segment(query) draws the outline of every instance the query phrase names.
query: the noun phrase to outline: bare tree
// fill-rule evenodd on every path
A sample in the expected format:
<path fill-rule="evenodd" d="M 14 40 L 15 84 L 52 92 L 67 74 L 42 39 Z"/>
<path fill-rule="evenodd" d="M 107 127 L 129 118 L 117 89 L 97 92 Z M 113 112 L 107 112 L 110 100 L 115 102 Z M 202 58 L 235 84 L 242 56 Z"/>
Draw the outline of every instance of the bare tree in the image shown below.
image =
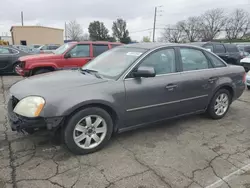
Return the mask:
<path fill-rule="evenodd" d="M 229 39 L 234 39 L 241 38 L 248 32 L 248 28 L 250 25 L 250 18 L 248 12 L 247 12 L 242 9 L 236 9 L 230 16 L 229 14 L 229 18 L 226 25 L 226 37 Z"/>
<path fill-rule="evenodd" d="M 69 38 L 71 40 L 80 40 L 83 34 L 83 31 L 81 25 L 79 24 L 74 20 L 75 21 L 70 21 L 67 25 L 67 38 Z"/>
<path fill-rule="evenodd" d="M 221 29 L 225 26 L 226 20 L 224 13 L 225 12 L 221 9 L 213 9 L 205 12 L 201 17 L 201 30 L 200 30 L 203 40 L 208 41 L 212 40 L 218 36 L 220 32 Z"/>
<path fill-rule="evenodd" d="M 201 29 L 201 18 L 199 17 L 190 17 L 186 20 L 182 21 L 179 22 L 179 25 L 182 29 L 185 34 L 185 37 L 188 41 L 193 42 L 194 42 L 200 39 L 201 37 L 200 31 Z"/>
<path fill-rule="evenodd" d="M 80 36 L 79 40 L 84 41 L 88 41 L 89 39 L 89 34 L 87 33 L 85 33 L 81 36 Z"/>
<path fill-rule="evenodd" d="M 171 27 L 173 28 L 169 27 L 164 28 L 164 32 L 162 34 L 162 40 L 165 41 L 173 43 L 180 43 L 183 39 L 183 30 L 178 22 L 177 24 L 173 26 Z"/>

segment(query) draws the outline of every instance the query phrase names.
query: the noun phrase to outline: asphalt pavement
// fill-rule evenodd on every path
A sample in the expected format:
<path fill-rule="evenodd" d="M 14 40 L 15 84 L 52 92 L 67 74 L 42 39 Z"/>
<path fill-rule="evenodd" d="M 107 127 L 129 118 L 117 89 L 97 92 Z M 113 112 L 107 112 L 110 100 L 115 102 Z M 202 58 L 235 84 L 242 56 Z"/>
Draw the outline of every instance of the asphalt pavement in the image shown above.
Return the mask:
<path fill-rule="evenodd" d="M 250 188 L 250 91 L 246 90 L 241 98 L 234 102 L 225 118 L 221 120 L 212 120 L 201 115 L 182 118 L 177 120 L 164 122 L 144 128 L 114 136 L 106 147 L 100 151 L 95 153 L 83 156 L 76 156 L 72 154 L 61 144 L 53 137 L 46 132 L 40 132 L 33 135 L 25 135 L 11 131 L 6 116 L 6 103 L 8 99 L 8 88 L 14 83 L 22 79 L 16 76 L 4 76 L 0 78 L 0 187 L 11 188 L 71 188 L 153 188 L 214 188 L 218 187 L 223 188 Z"/>

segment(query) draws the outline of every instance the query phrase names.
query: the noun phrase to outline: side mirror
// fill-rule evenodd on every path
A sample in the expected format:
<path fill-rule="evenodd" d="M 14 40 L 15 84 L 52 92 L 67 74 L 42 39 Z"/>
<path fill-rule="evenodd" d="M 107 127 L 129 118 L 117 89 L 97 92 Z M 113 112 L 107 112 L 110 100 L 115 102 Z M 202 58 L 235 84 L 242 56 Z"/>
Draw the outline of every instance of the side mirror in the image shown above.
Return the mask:
<path fill-rule="evenodd" d="M 64 57 L 65 59 L 70 58 L 71 58 L 71 54 L 70 53 L 66 53 Z"/>
<path fill-rule="evenodd" d="M 156 74 L 154 68 L 152 67 L 147 67 L 145 66 L 143 67 L 144 66 L 140 67 L 134 72 L 133 71 L 133 76 L 137 78 L 142 77 L 155 77 Z"/>

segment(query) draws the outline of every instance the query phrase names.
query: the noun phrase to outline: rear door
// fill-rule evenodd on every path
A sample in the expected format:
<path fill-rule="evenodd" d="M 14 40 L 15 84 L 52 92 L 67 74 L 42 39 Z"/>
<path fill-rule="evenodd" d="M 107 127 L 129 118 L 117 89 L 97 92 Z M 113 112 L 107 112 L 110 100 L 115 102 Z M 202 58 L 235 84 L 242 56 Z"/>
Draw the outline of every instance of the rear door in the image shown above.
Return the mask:
<path fill-rule="evenodd" d="M 214 44 L 214 53 L 218 55 L 220 57 L 225 61 L 228 63 L 228 59 L 229 55 L 226 51 L 226 49 L 224 45 L 222 44 Z"/>
<path fill-rule="evenodd" d="M 90 54 L 90 44 L 78 44 L 76 45 L 68 51 L 65 55 L 68 54 L 71 56 L 68 58 L 64 58 L 63 63 L 61 64 L 63 69 L 76 69 L 84 65 L 92 59 L 91 55 Z"/>
<path fill-rule="evenodd" d="M 214 86 L 217 79 L 216 73 L 213 72 L 213 66 L 209 60 L 204 53 L 207 50 L 202 50 L 194 48 L 188 47 L 180 47 L 181 67 L 182 71 L 181 76 L 182 80 L 180 86 L 181 90 L 180 94 L 181 100 L 179 111 L 180 115 L 187 114 L 195 112 L 202 111 L 207 108 L 208 99 L 212 92 Z"/>

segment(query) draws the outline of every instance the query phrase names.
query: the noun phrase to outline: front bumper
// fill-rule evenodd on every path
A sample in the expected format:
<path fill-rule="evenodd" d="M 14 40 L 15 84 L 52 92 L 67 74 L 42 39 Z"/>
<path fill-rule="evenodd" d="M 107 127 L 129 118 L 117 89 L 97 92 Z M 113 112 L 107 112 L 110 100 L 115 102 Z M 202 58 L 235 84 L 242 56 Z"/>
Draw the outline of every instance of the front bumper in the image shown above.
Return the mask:
<path fill-rule="evenodd" d="M 25 129 L 29 129 L 32 128 L 37 129 L 45 128 L 49 130 L 57 129 L 60 126 L 64 119 L 64 117 L 53 117 L 45 118 L 41 117 L 33 118 L 29 118 L 21 116 L 13 112 L 14 107 L 13 103 L 13 97 L 9 100 L 8 105 L 8 117 L 11 128 L 14 131 L 21 131 Z"/>
<path fill-rule="evenodd" d="M 19 66 L 16 66 L 15 70 L 17 74 L 19 74 L 21 76 L 25 77 L 30 75 L 30 71 L 28 70 L 26 70 L 22 68 L 18 65 Z"/>

